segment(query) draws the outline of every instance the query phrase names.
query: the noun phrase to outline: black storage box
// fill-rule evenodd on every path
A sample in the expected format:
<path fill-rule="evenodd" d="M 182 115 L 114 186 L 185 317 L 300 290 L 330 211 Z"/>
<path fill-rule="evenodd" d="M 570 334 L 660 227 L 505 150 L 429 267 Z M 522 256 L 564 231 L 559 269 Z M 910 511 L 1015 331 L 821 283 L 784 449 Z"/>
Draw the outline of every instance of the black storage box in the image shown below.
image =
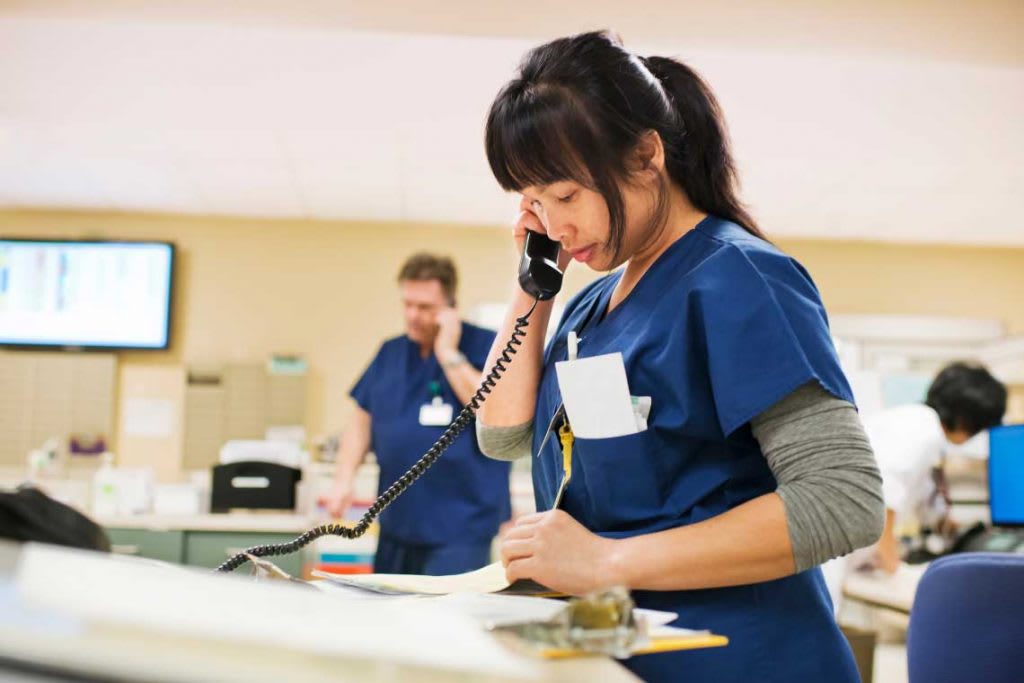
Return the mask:
<path fill-rule="evenodd" d="M 233 508 L 294 510 L 296 502 L 296 483 L 301 480 L 301 470 L 279 464 L 259 461 L 243 461 L 235 463 L 217 465 L 212 468 L 211 512 L 226 512 Z"/>

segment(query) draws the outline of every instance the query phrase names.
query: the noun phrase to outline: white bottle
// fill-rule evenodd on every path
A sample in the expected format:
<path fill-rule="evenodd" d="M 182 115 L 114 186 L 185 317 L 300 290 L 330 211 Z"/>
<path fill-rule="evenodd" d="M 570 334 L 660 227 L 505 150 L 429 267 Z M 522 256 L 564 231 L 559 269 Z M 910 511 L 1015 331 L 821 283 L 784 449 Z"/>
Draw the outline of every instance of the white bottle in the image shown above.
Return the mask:
<path fill-rule="evenodd" d="M 115 517 L 119 511 L 119 497 L 115 472 L 113 465 L 113 454 L 108 452 L 101 455 L 101 465 L 97 470 L 93 478 L 92 514 L 96 517 Z"/>

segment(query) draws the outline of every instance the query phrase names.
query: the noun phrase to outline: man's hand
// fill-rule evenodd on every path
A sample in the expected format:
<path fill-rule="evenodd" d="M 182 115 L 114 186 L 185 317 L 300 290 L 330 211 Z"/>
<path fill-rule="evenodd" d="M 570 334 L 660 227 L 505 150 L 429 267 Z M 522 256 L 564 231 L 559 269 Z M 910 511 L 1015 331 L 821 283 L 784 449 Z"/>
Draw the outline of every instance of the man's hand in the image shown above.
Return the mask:
<path fill-rule="evenodd" d="M 440 361 L 444 362 L 448 356 L 457 352 L 462 330 L 462 321 L 456 309 L 449 307 L 439 311 L 436 318 L 436 323 L 438 331 L 434 341 L 434 353 Z"/>
<path fill-rule="evenodd" d="M 341 519 L 352 503 L 353 497 L 353 482 L 344 480 L 336 480 L 331 490 L 327 495 L 320 498 L 320 503 L 323 504 L 330 518 Z"/>

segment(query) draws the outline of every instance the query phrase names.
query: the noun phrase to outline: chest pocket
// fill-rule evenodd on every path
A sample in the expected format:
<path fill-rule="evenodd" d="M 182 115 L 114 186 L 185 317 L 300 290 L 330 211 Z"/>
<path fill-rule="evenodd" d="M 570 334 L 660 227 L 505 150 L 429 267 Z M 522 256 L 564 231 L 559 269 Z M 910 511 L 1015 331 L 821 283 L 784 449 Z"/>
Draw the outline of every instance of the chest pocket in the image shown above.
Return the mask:
<path fill-rule="evenodd" d="M 670 471 L 673 454 L 658 435 L 657 430 L 651 428 L 638 433 L 617 437 L 597 439 L 576 438 L 574 445 L 579 455 L 573 464 L 582 470 L 586 482 L 590 526 L 596 531 L 621 531 L 642 528 L 652 521 L 673 515 L 670 504 L 673 491 L 678 482 Z"/>

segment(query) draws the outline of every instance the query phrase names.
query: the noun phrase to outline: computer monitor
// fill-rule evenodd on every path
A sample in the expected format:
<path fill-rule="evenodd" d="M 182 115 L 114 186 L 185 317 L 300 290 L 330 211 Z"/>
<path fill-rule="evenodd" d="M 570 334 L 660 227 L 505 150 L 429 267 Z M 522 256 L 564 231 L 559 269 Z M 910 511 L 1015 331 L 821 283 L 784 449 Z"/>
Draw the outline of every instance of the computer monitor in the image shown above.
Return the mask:
<path fill-rule="evenodd" d="M 175 245 L 164 242 L 14 239 L 0 239 L 0 347 L 41 347 L 111 349 L 166 349 L 169 344 Z"/>
<path fill-rule="evenodd" d="M 989 473 L 990 505 L 992 523 L 996 526 L 1024 526 L 1024 424 L 995 427 L 989 431 Z"/>

